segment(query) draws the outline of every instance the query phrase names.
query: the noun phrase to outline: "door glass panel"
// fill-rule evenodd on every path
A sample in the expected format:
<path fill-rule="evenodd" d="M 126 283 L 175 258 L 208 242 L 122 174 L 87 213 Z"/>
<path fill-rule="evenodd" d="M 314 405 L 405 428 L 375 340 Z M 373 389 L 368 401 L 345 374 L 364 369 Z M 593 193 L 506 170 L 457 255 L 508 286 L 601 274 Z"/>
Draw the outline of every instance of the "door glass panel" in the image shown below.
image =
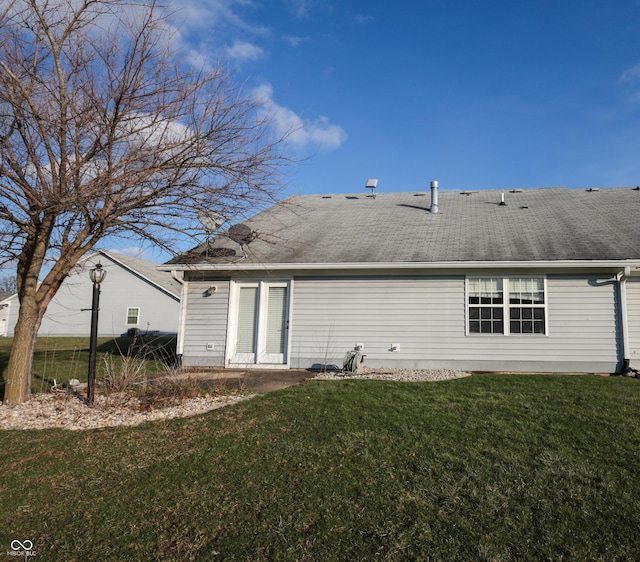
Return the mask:
<path fill-rule="evenodd" d="M 266 354 L 277 354 L 284 353 L 285 345 L 286 321 L 286 313 L 287 291 L 287 287 L 269 287 L 268 292 L 267 329 Z"/>
<path fill-rule="evenodd" d="M 255 353 L 256 343 L 256 328 L 258 293 L 258 287 L 240 287 L 238 322 L 237 342 L 236 349 L 238 353 Z"/>

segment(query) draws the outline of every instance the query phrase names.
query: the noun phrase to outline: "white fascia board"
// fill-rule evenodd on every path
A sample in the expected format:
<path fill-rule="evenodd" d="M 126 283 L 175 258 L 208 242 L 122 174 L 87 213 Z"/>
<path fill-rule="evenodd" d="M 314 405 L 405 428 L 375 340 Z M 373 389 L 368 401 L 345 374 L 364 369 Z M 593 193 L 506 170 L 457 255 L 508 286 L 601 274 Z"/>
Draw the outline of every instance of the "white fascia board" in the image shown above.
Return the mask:
<path fill-rule="evenodd" d="M 372 262 L 328 263 L 274 263 L 266 264 L 241 262 L 232 264 L 175 264 L 167 266 L 167 271 L 171 269 L 179 271 L 214 271 L 218 272 L 259 271 L 315 271 L 340 270 L 345 271 L 380 270 L 439 270 L 443 269 L 454 270 L 465 270 L 530 269 L 612 269 L 616 270 L 627 266 L 634 270 L 640 268 L 640 259 L 630 260 L 568 260 L 546 261 L 497 261 L 493 262 L 481 261 L 447 262 Z"/>

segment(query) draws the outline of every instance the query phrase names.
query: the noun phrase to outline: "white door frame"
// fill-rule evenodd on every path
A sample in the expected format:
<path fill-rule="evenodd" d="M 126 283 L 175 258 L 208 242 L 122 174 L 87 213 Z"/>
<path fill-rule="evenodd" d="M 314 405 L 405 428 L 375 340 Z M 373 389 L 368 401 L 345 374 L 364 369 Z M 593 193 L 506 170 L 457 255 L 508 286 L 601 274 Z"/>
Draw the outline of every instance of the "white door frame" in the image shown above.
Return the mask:
<path fill-rule="evenodd" d="M 280 368 L 289 369 L 290 332 L 291 312 L 291 297 L 293 289 L 293 280 L 232 280 L 230 284 L 229 307 L 225 363 L 228 367 L 249 368 L 263 368 L 268 367 L 274 369 Z M 258 295 L 256 333 L 256 346 L 255 353 L 237 353 L 236 349 L 238 325 L 238 313 L 240 289 L 244 287 L 254 287 L 258 289 Z M 270 287 L 287 287 L 287 300 L 285 304 L 285 326 L 284 351 L 283 355 L 266 353 L 268 292 Z"/>

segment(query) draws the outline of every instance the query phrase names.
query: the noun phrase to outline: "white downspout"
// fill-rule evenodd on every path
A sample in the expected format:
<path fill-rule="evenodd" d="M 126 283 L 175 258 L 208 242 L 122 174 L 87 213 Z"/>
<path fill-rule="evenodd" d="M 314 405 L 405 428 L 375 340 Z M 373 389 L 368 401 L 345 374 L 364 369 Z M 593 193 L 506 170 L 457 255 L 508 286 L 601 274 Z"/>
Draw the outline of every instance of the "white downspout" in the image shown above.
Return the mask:
<path fill-rule="evenodd" d="M 171 270 L 171 276 L 182 286 L 179 313 L 179 321 L 176 346 L 176 354 L 180 361 L 179 365 L 181 365 L 184 345 L 184 337 L 186 318 L 188 282 L 184 280 L 184 271 L 179 274 L 177 270 Z"/>
<path fill-rule="evenodd" d="M 628 316 L 626 286 L 626 281 L 630 274 L 630 266 L 625 266 L 623 270 L 616 275 L 619 287 L 621 318 L 621 323 L 623 351 L 623 362 L 620 374 L 625 375 L 630 367 L 630 348 L 629 341 Z"/>

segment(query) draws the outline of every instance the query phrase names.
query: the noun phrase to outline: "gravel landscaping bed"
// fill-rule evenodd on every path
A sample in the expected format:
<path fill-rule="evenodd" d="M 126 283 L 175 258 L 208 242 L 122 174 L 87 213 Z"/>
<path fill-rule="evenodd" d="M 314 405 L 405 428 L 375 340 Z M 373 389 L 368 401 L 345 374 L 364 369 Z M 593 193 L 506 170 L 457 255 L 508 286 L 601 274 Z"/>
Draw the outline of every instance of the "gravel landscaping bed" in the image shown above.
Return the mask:
<path fill-rule="evenodd" d="M 124 425 L 133 426 L 149 421 L 187 417 L 205 412 L 251 398 L 256 395 L 223 396 L 195 398 L 182 400 L 177 404 L 163 408 L 153 409 L 143 409 L 139 401 L 130 397 L 96 396 L 93 409 L 87 405 L 85 397 L 72 394 L 51 393 L 35 395 L 27 402 L 14 406 L 0 406 L 0 429 L 38 429 L 61 428 L 72 430 L 84 430 Z"/>
<path fill-rule="evenodd" d="M 465 377 L 471 374 L 467 372 L 448 369 L 429 369 L 425 370 L 407 369 L 381 369 L 365 368 L 363 372 L 359 374 L 355 374 L 336 371 L 334 372 L 320 373 L 313 378 L 319 380 L 367 379 L 414 382 L 433 381 L 439 381 Z"/>

